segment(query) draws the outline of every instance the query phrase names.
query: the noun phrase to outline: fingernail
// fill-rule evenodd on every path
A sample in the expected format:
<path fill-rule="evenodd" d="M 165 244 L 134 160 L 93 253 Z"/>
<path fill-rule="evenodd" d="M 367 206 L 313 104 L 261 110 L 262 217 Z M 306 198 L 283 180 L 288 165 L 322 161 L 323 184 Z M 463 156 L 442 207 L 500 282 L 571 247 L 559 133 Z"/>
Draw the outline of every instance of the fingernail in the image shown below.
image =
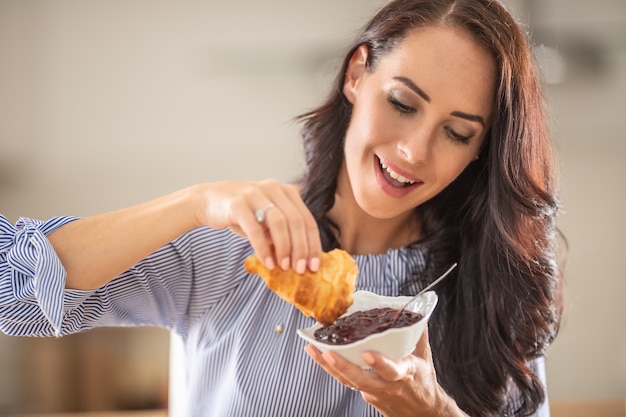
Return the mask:
<path fill-rule="evenodd" d="M 309 269 L 314 272 L 315 272 L 319 269 L 320 265 L 320 259 L 316 257 L 310 260 Z"/>
<path fill-rule="evenodd" d="M 281 265 L 280 263 L 282 269 L 285 270 L 289 269 L 290 264 L 290 260 L 288 256 L 281 261 Z"/>
<path fill-rule="evenodd" d="M 272 257 L 267 257 L 264 262 L 267 269 L 271 270 L 275 268 L 275 265 Z"/>
<path fill-rule="evenodd" d="M 363 360 L 369 365 L 373 365 L 375 362 L 375 358 L 368 352 L 366 352 L 362 354 L 362 356 Z"/>
<path fill-rule="evenodd" d="M 296 268 L 296 272 L 299 274 L 303 274 L 306 270 L 306 261 L 305 259 L 301 259 L 297 261 Z"/>

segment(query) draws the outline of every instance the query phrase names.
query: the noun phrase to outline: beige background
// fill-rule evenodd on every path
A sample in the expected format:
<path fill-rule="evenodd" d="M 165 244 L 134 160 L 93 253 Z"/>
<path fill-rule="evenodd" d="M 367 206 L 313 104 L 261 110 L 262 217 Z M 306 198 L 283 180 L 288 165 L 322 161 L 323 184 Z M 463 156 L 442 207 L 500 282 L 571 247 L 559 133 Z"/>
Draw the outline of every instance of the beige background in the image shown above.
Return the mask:
<path fill-rule="evenodd" d="M 316 105 L 326 92 L 339 54 L 364 21 L 383 0 L 319 0 L 314 2 L 237 0 L 231 2 L 143 0 L 113 1 L 52 0 L 48 1 L 0 0 L 0 212 L 14 221 L 20 216 L 46 218 L 61 214 L 84 216 L 137 203 L 197 182 L 231 179 L 277 178 L 286 181 L 298 174 L 302 161 L 299 137 L 290 119 Z M 622 0 L 513 0 L 507 2 L 529 26 L 537 43 L 558 48 L 558 57 L 551 48 L 540 49 L 547 77 L 553 84 L 547 85 L 561 165 L 564 208 L 560 223 L 570 243 L 566 285 L 568 310 L 560 336 L 550 350 L 547 363 L 550 395 L 554 400 L 626 398 L 626 283 L 621 262 L 624 257 L 626 152 L 626 3 Z M 0 334 L 0 414 L 19 411 L 49 411 L 162 406 L 167 384 L 168 335 L 162 330 L 103 330 L 56 340 L 15 339 Z"/>

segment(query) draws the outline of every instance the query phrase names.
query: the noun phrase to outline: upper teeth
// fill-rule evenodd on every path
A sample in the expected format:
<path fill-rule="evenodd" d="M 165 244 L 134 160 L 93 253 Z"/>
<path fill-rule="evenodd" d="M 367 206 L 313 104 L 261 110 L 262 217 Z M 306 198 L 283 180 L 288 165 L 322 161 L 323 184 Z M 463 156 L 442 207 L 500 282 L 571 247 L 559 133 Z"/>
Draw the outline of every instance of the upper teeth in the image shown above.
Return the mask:
<path fill-rule="evenodd" d="M 390 168 L 385 164 L 381 162 L 381 164 L 382 168 L 386 170 L 389 174 L 391 177 L 397 181 L 408 184 L 412 184 L 416 182 L 415 181 L 408 179 L 397 173 Z"/>

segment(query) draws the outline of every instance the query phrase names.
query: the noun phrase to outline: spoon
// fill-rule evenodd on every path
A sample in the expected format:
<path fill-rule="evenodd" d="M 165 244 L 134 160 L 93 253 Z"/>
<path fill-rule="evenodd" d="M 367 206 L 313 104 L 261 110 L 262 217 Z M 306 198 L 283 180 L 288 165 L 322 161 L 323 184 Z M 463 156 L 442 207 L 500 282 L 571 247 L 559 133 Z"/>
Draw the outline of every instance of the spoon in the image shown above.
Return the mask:
<path fill-rule="evenodd" d="M 410 304 L 420 296 L 440 282 L 450 274 L 454 269 L 458 265 L 455 262 L 450 268 L 435 280 L 420 291 L 405 304 L 402 308 L 397 311 L 391 320 L 391 324 L 390 327 L 392 327 L 395 323 L 401 314 L 408 306 Z"/>

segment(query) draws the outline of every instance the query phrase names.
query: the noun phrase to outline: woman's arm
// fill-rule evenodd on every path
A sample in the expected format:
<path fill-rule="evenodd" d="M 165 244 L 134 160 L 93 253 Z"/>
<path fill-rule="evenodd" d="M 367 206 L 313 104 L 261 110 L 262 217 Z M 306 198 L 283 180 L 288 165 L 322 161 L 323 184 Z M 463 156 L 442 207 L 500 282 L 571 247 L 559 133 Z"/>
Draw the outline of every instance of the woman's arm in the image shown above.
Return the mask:
<path fill-rule="evenodd" d="M 269 180 L 258 182 L 226 182 L 197 185 L 133 207 L 77 220 L 58 229 L 48 236 L 66 271 L 66 287 L 76 289 L 91 289 L 100 287 L 157 249 L 189 230 L 204 225 L 215 228 L 230 228 L 248 239 L 255 251 L 268 267 L 273 267 L 275 263 L 286 269 L 292 266 L 302 272 L 307 266 L 314 271 L 318 268 L 321 251 L 321 244 L 316 223 L 309 211 L 302 201 L 297 187 Z M 255 211 L 272 206 L 262 224 L 255 218 Z"/>
<path fill-rule="evenodd" d="M 247 239 L 255 252 L 263 259 L 280 260 L 280 265 L 315 268 L 314 258 L 321 256 L 321 245 L 316 223 L 300 197 L 298 188 L 271 180 L 258 182 L 227 182 L 198 185 L 136 206 L 82 219 L 59 217 L 44 222 L 22 218 L 15 226 L 0 215 L 0 331 L 17 335 L 60 335 L 82 330 L 94 325 L 119 323 L 118 315 L 109 301 L 102 301 L 120 291 L 124 294 L 122 302 L 130 301 L 132 305 L 120 307 L 125 311 L 122 315 L 127 318 L 129 310 L 146 309 L 159 312 L 157 319 L 145 317 L 145 311 L 136 311 L 139 317 L 131 322 L 171 326 L 175 311 L 163 312 L 162 308 L 171 307 L 178 311 L 179 303 L 186 303 L 179 291 L 172 291 L 180 282 L 183 269 L 193 275 L 194 262 L 179 252 L 180 247 L 169 243 L 189 231 L 205 224 L 212 231 L 228 228 Z M 267 208 L 270 203 L 274 206 L 267 213 L 262 223 L 255 217 L 255 210 Z M 229 258 L 228 251 L 201 254 L 204 258 L 214 256 Z M 87 312 L 83 303 L 89 296 L 101 304 L 90 302 L 88 307 L 96 310 Z M 182 262 L 172 275 L 172 262 Z M 210 273 L 202 273 L 203 279 L 211 279 Z M 117 277 L 114 286 L 104 286 Z M 178 302 L 164 301 L 173 296 Z M 178 243 L 192 244 L 186 238 Z M 81 318 L 86 315 L 90 316 L 88 322 Z"/>
<path fill-rule="evenodd" d="M 193 193 L 191 189 L 187 189 L 138 205 L 116 211 L 76 220 L 56 230 L 48 236 L 66 271 L 66 288 L 86 290 L 100 287 L 148 255 L 185 232 L 199 225 L 193 214 Z"/>

